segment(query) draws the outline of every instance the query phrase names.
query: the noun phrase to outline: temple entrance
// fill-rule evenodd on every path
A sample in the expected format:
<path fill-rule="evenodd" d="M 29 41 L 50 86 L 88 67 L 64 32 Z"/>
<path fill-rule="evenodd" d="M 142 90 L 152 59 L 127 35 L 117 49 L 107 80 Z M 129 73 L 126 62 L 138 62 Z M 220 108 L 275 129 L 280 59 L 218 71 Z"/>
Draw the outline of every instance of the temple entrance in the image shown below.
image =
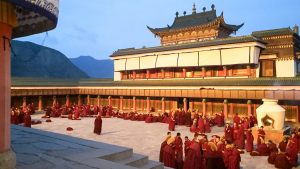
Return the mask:
<path fill-rule="evenodd" d="M 260 75 L 262 77 L 275 77 L 276 75 L 275 60 L 262 60 L 260 66 L 261 64 Z"/>

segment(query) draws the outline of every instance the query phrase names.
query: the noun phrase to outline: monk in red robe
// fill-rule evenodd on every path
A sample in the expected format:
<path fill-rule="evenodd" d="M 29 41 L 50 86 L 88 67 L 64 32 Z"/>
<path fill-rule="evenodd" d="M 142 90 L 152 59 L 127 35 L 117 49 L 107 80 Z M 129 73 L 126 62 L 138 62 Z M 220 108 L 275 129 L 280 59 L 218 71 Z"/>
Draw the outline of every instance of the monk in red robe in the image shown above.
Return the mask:
<path fill-rule="evenodd" d="M 246 133 L 246 141 L 247 139 L 246 146 L 246 151 L 248 152 L 252 152 L 253 150 L 253 145 L 254 137 L 253 137 L 251 129 L 248 129 Z"/>
<path fill-rule="evenodd" d="M 271 141 L 273 140 L 269 140 L 268 143 L 267 147 L 268 145 L 268 151 L 269 153 L 273 152 L 277 153 L 278 151 L 277 145 L 276 144 Z"/>
<path fill-rule="evenodd" d="M 249 122 L 250 128 L 254 127 L 255 124 L 257 124 L 257 120 L 255 116 L 254 117 L 252 113 L 249 118 Z"/>
<path fill-rule="evenodd" d="M 171 117 L 170 121 L 169 122 L 169 126 L 168 127 L 169 131 L 175 131 L 175 122 L 174 118 Z"/>
<path fill-rule="evenodd" d="M 292 133 L 292 135 L 288 142 L 286 149 L 287 156 L 289 160 L 292 165 L 292 166 L 296 167 L 297 166 L 298 156 L 298 140 L 296 136 L 296 133 Z"/>
<path fill-rule="evenodd" d="M 276 154 L 276 157 L 274 161 L 274 164 L 276 168 L 285 169 L 292 169 L 292 167 L 293 167 L 288 158 L 287 154 L 284 152 L 282 152 L 279 148 L 280 152 Z"/>
<path fill-rule="evenodd" d="M 172 137 L 167 140 L 167 145 L 164 146 L 163 151 L 163 160 L 164 166 L 174 168 L 176 167 L 175 150 L 175 146 L 174 144 L 175 138 Z"/>
<path fill-rule="evenodd" d="M 192 143 L 189 147 L 186 154 L 185 158 L 184 167 L 182 168 L 187 169 L 200 169 L 201 165 L 201 150 L 198 139 L 198 136 L 196 136 L 196 137 Z"/>
<path fill-rule="evenodd" d="M 188 136 L 185 136 L 184 149 L 184 155 L 186 156 L 188 148 L 189 148 L 192 143 L 189 139 Z"/>
<path fill-rule="evenodd" d="M 102 134 L 101 133 L 102 127 L 102 119 L 100 113 L 96 118 L 94 122 L 94 133 L 98 135 Z"/>
<path fill-rule="evenodd" d="M 31 128 L 31 117 L 29 112 L 25 114 L 24 119 L 24 127 L 28 127 Z"/>
<path fill-rule="evenodd" d="M 233 119 L 233 122 L 237 124 L 240 124 L 241 119 L 240 118 L 238 115 L 238 113 L 236 113 Z"/>
<path fill-rule="evenodd" d="M 250 127 L 250 123 L 248 118 L 246 118 L 248 117 L 244 118 L 243 123 L 243 128 L 245 129 L 249 129 Z"/>
<path fill-rule="evenodd" d="M 239 128 L 239 127 L 237 123 L 234 123 L 233 130 L 233 140 L 234 142 L 238 139 L 239 135 L 238 136 Z"/>
<path fill-rule="evenodd" d="M 288 137 L 284 137 L 284 139 L 279 143 L 278 148 L 282 150 L 282 152 L 286 152 L 286 149 L 288 141 Z"/>
<path fill-rule="evenodd" d="M 226 123 L 225 130 L 225 140 L 230 143 L 234 142 L 233 141 L 233 130 L 231 126 L 230 127 L 229 123 Z"/>
<path fill-rule="evenodd" d="M 260 139 L 261 139 L 259 146 L 258 144 L 257 147 L 256 151 L 253 151 L 249 154 L 252 156 L 267 156 L 269 155 L 268 150 L 267 143 L 266 145 L 264 141 L 261 137 Z"/>
<path fill-rule="evenodd" d="M 167 144 L 168 139 L 171 138 L 171 132 L 167 132 L 167 136 L 163 142 L 162 141 L 160 151 L 159 158 L 159 162 L 163 163 L 163 150 L 164 148 Z"/>
<path fill-rule="evenodd" d="M 228 169 L 240 169 L 240 165 L 241 157 L 239 152 L 237 148 L 233 148 L 231 155 L 229 158 L 229 162 Z"/>
<path fill-rule="evenodd" d="M 266 135 L 263 129 L 263 127 L 262 125 L 258 131 L 257 143 L 257 147 L 260 143 L 261 145 L 261 140 L 263 139 L 264 140 L 265 139 L 265 135 Z"/>
<path fill-rule="evenodd" d="M 175 138 L 174 145 L 175 143 L 175 153 L 176 165 L 176 169 L 182 169 L 183 167 L 183 142 L 181 138 L 181 134 L 179 133 L 178 132 Z"/>
<path fill-rule="evenodd" d="M 201 115 L 198 120 L 198 130 L 200 133 L 204 133 L 205 131 L 204 120 Z"/>
<path fill-rule="evenodd" d="M 208 120 L 206 119 L 204 119 L 205 133 L 210 133 L 211 131 L 210 124 Z"/>
<path fill-rule="evenodd" d="M 229 158 L 232 154 L 233 146 L 231 144 L 227 144 L 229 145 L 226 145 L 226 147 L 223 153 L 223 158 L 224 164 L 227 169 L 229 169 Z"/>
<path fill-rule="evenodd" d="M 197 119 L 194 119 L 193 122 L 193 124 L 190 128 L 190 132 L 193 132 L 194 133 L 198 131 L 197 128 Z"/>
<path fill-rule="evenodd" d="M 238 131 L 237 133 L 237 137 L 235 141 L 235 145 L 236 144 L 238 149 L 244 149 L 245 145 L 245 142 L 244 129 L 242 125 L 239 125 Z"/>

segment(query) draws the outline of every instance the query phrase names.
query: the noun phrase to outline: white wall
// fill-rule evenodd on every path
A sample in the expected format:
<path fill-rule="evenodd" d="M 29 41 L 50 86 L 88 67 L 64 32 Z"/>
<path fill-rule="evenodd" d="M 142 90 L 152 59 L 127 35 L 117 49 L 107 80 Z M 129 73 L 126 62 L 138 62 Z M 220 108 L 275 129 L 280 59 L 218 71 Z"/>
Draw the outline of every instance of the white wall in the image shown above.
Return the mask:
<path fill-rule="evenodd" d="M 121 73 L 119 72 L 114 72 L 114 81 L 120 81 L 121 79 Z"/>
<path fill-rule="evenodd" d="M 295 77 L 296 75 L 296 70 L 295 63 L 294 59 L 288 60 L 276 60 L 276 76 L 279 77 Z"/>

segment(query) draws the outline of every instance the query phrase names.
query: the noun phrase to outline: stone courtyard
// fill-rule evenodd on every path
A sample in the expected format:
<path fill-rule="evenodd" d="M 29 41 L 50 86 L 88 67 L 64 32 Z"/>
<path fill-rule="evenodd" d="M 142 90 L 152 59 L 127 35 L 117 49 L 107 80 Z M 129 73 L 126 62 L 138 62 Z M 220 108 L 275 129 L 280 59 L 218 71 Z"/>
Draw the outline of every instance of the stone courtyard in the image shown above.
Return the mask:
<path fill-rule="evenodd" d="M 150 160 L 158 161 L 158 156 L 161 143 L 167 132 L 167 124 L 157 123 L 148 124 L 144 122 L 131 121 L 114 118 L 103 118 L 103 122 L 102 135 L 99 136 L 92 133 L 94 120 L 93 118 L 84 118 L 81 120 L 75 121 L 59 118 L 52 118 L 52 123 L 47 123 L 40 117 L 42 116 L 38 114 L 31 117 L 34 119 L 39 119 L 43 121 L 42 124 L 32 126 L 40 133 L 44 133 L 38 130 L 48 131 L 45 135 L 50 135 L 63 134 L 58 136 L 62 139 L 68 137 L 64 140 L 46 139 L 48 141 L 41 143 L 35 141 L 41 139 L 34 134 L 26 134 L 21 127 L 13 127 L 12 143 L 14 150 L 17 154 L 17 160 L 18 166 L 35 162 L 31 168 L 40 168 L 36 166 L 43 166 L 43 168 L 53 168 L 49 162 L 37 161 L 40 151 L 51 151 L 46 156 L 42 157 L 56 164 L 60 164 L 60 161 L 65 161 L 61 157 L 69 156 L 68 159 L 73 159 L 73 161 L 67 161 L 67 168 L 90 168 L 82 164 L 76 164 L 76 159 L 90 159 L 94 157 L 82 157 L 80 154 L 84 152 L 92 152 L 99 148 L 91 146 L 93 145 L 97 145 L 97 142 L 101 142 L 101 148 L 107 149 L 111 148 L 111 144 L 119 146 L 128 147 L 132 148 L 135 153 L 141 154 L 149 157 Z M 242 155 L 241 167 L 244 169 L 273 169 L 274 166 L 267 164 L 267 157 L 252 157 L 247 153 Z M 193 134 L 189 132 L 189 128 L 182 126 L 176 126 L 176 131 L 171 134 L 174 135 L 178 132 L 182 133 L 182 137 L 187 136 L 191 139 Z M 213 134 L 223 134 L 223 128 L 214 127 L 209 137 Z M 72 127 L 74 131 L 66 131 L 66 127 Z M 38 151 L 33 151 L 32 147 L 38 147 Z M 26 128 L 25 131 L 29 131 L 31 130 Z M 87 160 L 88 162 L 92 160 Z"/>

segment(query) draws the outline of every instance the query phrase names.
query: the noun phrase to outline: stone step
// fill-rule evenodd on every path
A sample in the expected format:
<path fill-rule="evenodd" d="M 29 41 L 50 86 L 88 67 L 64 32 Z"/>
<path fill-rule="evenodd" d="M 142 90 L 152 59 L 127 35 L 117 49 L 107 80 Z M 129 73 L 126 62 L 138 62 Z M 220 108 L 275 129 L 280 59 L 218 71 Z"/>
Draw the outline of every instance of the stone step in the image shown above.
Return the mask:
<path fill-rule="evenodd" d="M 113 161 L 120 164 L 122 164 L 127 165 L 139 168 L 140 167 L 146 165 L 148 162 L 148 157 L 143 155 L 137 154 L 134 153 L 130 158 L 117 161 Z"/>
<path fill-rule="evenodd" d="M 164 169 L 164 165 L 162 163 L 150 160 L 149 160 L 147 164 L 141 167 L 138 168 L 142 169 Z"/>
<path fill-rule="evenodd" d="M 109 154 L 104 156 L 99 157 L 99 158 L 110 161 L 114 162 L 115 161 L 119 161 L 131 158 L 133 155 L 133 151 L 132 149 L 128 149 L 126 150 L 120 151 L 116 153 Z"/>

